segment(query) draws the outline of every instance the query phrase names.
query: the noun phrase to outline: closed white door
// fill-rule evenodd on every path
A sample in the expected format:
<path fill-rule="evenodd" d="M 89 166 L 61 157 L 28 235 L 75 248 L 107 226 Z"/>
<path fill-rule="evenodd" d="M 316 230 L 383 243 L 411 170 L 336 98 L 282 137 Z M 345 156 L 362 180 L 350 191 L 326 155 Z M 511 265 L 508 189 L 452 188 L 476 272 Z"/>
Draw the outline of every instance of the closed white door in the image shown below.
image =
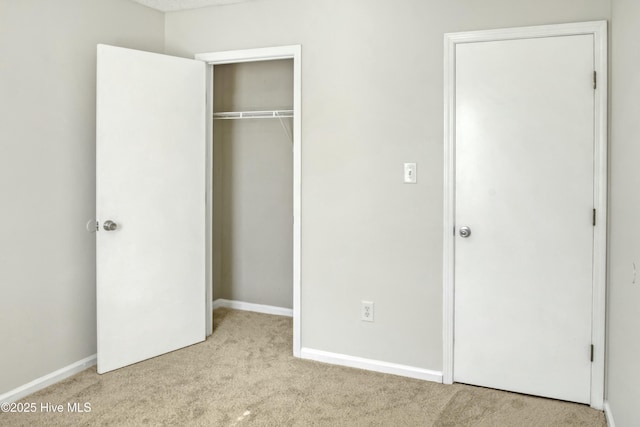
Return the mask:
<path fill-rule="evenodd" d="M 98 372 L 102 373 L 205 340 L 205 66 L 203 62 L 109 46 L 99 45 L 97 71 L 97 216 L 100 228 L 97 234 L 97 352 Z M 107 221 L 113 221 L 115 229 L 106 231 Z"/>
<path fill-rule="evenodd" d="M 455 233 L 454 381 L 577 402 L 590 403 L 594 173 L 594 42 L 592 34 L 459 44 L 456 48 L 455 103 Z M 463 227 L 469 227 L 470 235 L 463 237 Z"/>

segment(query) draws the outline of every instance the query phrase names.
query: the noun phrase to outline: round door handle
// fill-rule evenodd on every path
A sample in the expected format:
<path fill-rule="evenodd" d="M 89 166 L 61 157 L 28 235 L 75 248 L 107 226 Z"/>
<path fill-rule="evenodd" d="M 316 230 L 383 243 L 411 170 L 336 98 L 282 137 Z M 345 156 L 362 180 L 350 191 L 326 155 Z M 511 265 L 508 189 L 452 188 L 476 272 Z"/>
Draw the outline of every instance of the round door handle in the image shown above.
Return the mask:
<path fill-rule="evenodd" d="M 114 222 L 110 220 L 107 220 L 103 225 L 104 230 L 109 231 L 113 231 L 117 229 L 117 224 Z"/>
<path fill-rule="evenodd" d="M 464 238 L 468 238 L 471 234 L 471 229 L 468 227 L 466 226 L 462 226 L 459 231 L 459 235 Z"/>

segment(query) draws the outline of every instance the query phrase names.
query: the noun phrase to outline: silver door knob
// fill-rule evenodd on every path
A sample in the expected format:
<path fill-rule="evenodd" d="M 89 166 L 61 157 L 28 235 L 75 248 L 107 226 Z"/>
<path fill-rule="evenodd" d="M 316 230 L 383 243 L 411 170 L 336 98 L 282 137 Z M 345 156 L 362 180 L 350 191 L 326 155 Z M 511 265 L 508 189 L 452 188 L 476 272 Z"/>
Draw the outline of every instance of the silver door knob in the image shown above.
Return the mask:
<path fill-rule="evenodd" d="M 471 229 L 468 227 L 466 226 L 462 226 L 459 231 L 459 235 L 464 238 L 468 238 L 471 234 Z"/>
<path fill-rule="evenodd" d="M 113 231 L 117 229 L 117 224 L 114 222 L 110 220 L 107 220 L 103 225 L 104 230 L 109 231 Z"/>

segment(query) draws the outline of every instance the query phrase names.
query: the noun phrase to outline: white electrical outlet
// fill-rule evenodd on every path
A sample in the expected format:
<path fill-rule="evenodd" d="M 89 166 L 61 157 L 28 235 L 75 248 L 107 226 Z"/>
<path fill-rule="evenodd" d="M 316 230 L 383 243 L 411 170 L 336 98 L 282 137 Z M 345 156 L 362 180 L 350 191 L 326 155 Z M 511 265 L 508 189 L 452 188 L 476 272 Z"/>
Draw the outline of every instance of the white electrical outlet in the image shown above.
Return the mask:
<path fill-rule="evenodd" d="M 404 183 L 417 183 L 417 167 L 416 163 L 404 163 Z"/>
<path fill-rule="evenodd" d="M 361 304 L 361 319 L 362 321 L 366 321 L 373 322 L 374 320 L 374 303 L 370 301 L 362 301 Z"/>

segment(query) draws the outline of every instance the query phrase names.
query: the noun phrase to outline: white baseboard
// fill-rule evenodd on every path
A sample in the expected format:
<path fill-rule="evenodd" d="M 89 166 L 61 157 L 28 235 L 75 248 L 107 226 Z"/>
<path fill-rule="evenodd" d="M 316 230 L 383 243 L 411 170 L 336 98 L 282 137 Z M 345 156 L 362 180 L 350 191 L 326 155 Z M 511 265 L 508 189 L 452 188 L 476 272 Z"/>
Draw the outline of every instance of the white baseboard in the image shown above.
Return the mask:
<path fill-rule="evenodd" d="M 48 374 L 32 381 L 6 393 L 0 395 L 0 403 L 11 403 L 42 389 L 63 380 L 96 364 L 97 357 L 95 354 L 86 358 Z"/>
<path fill-rule="evenodd" d="M 369 359 L 307 348 L 301 348 L 301 358 L 311 360 L 372 371 L 396 375 L 435 382 L 442 383 L 442 372 L 429 370 L 410 366 Z"/>
<path fill-rule="evenodd" d="M 288 308 L 279 307 L 260 304 L 249 303 L 247 302 L 223 299 L 217 299 L 213 301 L 212 308 L 214 310 L 221 307 L 247 311 L 257 312 L 267 314 L 278 315 L 282 316 L 293 317 L 293 310 Z"/>
<path fill-rule="evenodd" d="M 615 424 L 612 412 L 608 401 L 604 401 L 604 412 L 608 427 L 615 427 Z"/>

